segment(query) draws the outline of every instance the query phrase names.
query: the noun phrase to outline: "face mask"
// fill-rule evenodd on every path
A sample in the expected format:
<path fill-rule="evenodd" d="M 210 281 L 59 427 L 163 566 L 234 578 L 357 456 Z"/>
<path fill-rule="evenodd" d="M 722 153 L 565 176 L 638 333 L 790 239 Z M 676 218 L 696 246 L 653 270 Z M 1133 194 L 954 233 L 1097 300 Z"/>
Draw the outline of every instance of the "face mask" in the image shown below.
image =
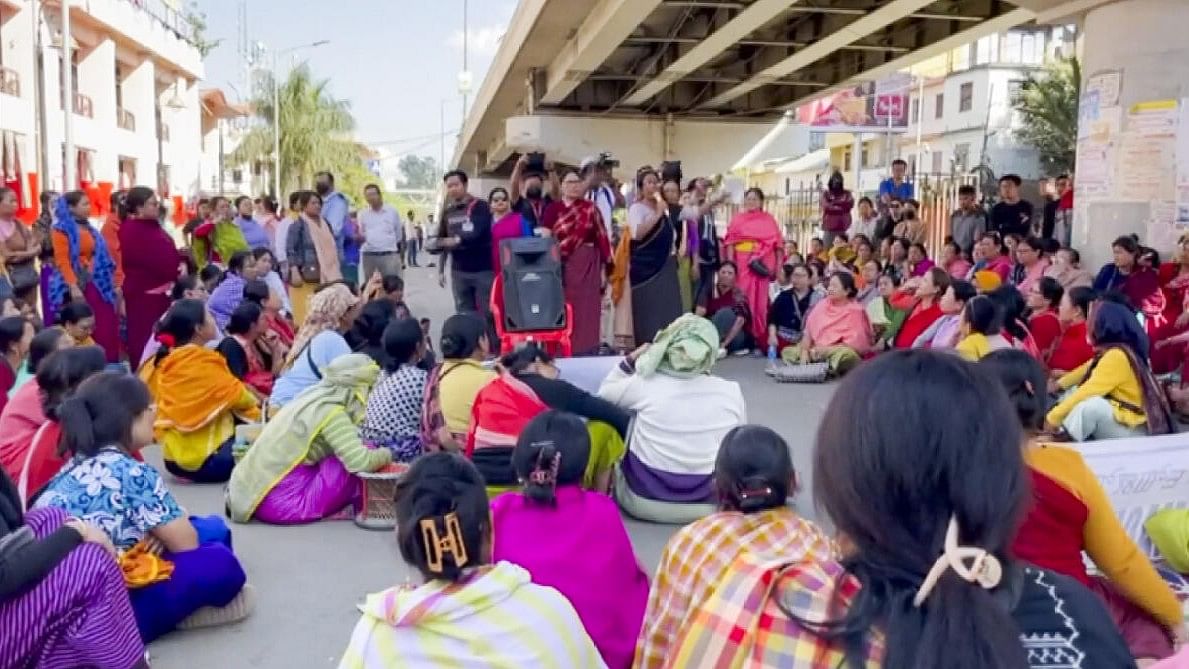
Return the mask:
<path fill-rule="evenodd" d="M 325 196 L 331 192 L 331 188 L 329 184 L 325 183 L 317 183 L 316 186 L 316 192 L 321 196 Z"/>
<path fill-rule="evenodd" d="M 841 191 L 843 186 L 842 181 L 838 180 L 831 180 L 828 185 L 831 191 L 836 192 Z"/>
<path fill-rule="evenodd" d="M 542 188 L 539 186 L 532 186 L 527 189 L 526 194 L 529 199 L 540 199 L 542 196 Z"/>
<path fill-rule="evenodd" d="M 908 210 L 903 212 L 903 216 L 902 216 L 904 220 L 914 220 L 916 217 L 916 212 L 912 210 Z"/>

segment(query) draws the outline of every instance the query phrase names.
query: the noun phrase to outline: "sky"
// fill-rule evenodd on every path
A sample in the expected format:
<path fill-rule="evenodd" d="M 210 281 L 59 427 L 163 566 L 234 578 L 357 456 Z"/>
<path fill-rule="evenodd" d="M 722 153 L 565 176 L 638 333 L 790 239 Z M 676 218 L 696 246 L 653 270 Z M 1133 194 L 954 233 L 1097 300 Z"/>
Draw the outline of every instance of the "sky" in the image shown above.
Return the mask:
<path fill-rule="evenodd" d="M 462 68 L 463 4 L 468 2 L 468 67 L 473 77 L 471 100 L 479 88 L 515 8 L 516 0 L 337 0 L 322 5 L 330 10 L 320 15 L 310 11 L 311 3 L 288 0 L 245 0 L 249 41 L 264 42 L 272 52 L 325 39 L 331 43 L 280 57 L 279 67 L 283 73 L 300 61 L 307 61 L 315 77 L 329 79 L 332 96 L 348 101 L 357 123 L 356 140 L 394 152 L 393 159 L 407 153 L 439 157 L 442 103 L 445 99 L 446 161 L 450 159 L 461 120 L 461 96 L 458 90 L 458 75 Z M 223 41 L 205 60 L 206 79 L 201 87 L 220 87 L 231 100 L 242 100 L 248 93 L 244 84 L 244 66 L 238 51 L 238 20 L 240 0 L 196 0 L 197 7 L 207 15 L 208 39 Z"/>

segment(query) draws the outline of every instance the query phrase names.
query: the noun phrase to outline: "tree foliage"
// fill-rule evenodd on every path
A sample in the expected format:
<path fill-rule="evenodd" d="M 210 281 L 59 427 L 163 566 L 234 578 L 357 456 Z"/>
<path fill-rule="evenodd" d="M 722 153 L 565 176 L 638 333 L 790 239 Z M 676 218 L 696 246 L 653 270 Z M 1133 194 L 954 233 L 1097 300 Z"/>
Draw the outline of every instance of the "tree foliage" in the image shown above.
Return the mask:
<path fill-rule="evenodd" d="M 188 5 L 184 17 L 190 28 L 189 39 L 204 59 L 216 48 L 222 43 L 223 39 L 207 39 L 206 34 L 208 27 L 206 14 L 200 10 L 196 2 L 191 1 Z"/>
<path fill-rule="evenodd" d="M 1016 132 L 1020 140 L 1038 150 L 1043 169 L 1049 174 L 1071 173 L 1075 162 L 1081 75 L 1079 61 L 1075 58 L 1053 60 L 1041 73 L 1032 76 L 1023 83 L 1018 98 L 1012 102 L 1022 117 L 1021 128 Z"/>
<path fill-rule="evenodd" d="M 281 197 L 297 188 L 312 188 L 315 172 L 326 170 L 336 175 L 336 185 L 346 193 L 344 181 L 366 179 L 361 154 L 351 135 L 356 126 L 348 102 L 334 98 L 328 89 L 329 80 L 315 79 L 307 65 L 302 64 L 291 71 L 278 92 L 279 105 Z M 233 161 L 273 165 L 273 82 L 271 73 L 262 73 L 251 105 L 259 122 L 245 136 L 231 156 Z"/>
<path fill-rule="evenodd" d="M 437 161 L 432 157 L 409 154 L 399 159 L 398 166 L 405 179 L 405 186 L 409 188 L 432 189 L 436 187 L 440 176 Z"/>

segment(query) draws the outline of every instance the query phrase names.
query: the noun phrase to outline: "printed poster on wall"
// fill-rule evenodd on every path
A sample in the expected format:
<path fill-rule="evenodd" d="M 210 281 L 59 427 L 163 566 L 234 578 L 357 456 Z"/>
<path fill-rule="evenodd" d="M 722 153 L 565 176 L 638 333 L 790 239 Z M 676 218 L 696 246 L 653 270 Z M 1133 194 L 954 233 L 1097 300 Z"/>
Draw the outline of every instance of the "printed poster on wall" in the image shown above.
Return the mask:
<path fill-rule="evenodd" d="M 1122 118 L 1122 109 L 1116 106 L 1099 110 L 1098 119 L 1079 124 L 1079 137 L 1077 150 L 1075 190 L 1078 199 L 1100 199 L 1110 197 L 1112 188 L 1112 174 L 1119 141 Z"/>
<path fill-rule="evenodd" d="M 1180 106 L 1176 138 L 1177 184 L 1176 189 L 1176 207 L 1175 222 L 1177 227 L 1182 229 L 1189 228 L 1189 98 L 1182 98 Z"/>
<path fill-rule="evenodd" d="M 1123 200 L 1151 202 L 1174 200 L 1176 189 L 1176 137 L 1178 120 L 1178 105 L 1176 100 L 1161 100 L 1134 104 L 1128 111 L 1126 128 L 1122 136 L 1117 165 L 1119 177 L 1118 197 Z"/>

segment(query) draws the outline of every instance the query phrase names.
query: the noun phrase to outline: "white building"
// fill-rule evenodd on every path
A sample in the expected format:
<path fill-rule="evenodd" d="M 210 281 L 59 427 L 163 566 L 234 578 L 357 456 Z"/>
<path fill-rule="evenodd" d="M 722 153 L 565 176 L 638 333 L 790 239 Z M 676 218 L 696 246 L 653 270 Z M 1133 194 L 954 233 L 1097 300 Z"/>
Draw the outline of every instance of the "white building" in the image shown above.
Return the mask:
<path fill-rule="evenodd" d="M 912 90 L 908 132 L 900 136 L 900 155 L 910 163 L 910 173 L 915 173 L 919 150 L 920 173 L 939 176 L 967 172 L 983 163 L 998 175 L 1014 173 L 1027 180 L 1042 177 L 1037 151 L 1021 142 L 1015 135 L 1022 122 L 1012 103 L 1026 80 L 1041 69 L 1050 57 L 1067 54 L 1073 47 L 1074 31 L 1066 27 L 1035 26 L 984 37 L 912 68 L 913 74 L 923 80 L 923 104 L 919 86 Z M 917 143 L 918 121 L 920 125 L 920 144 Z"/>
<path fill-rule="evenodd" d="M 65 156 L 65 126 L 60 2 L 52 0 L 0 0 L 0 130 L 2 136 L 4 180 L 21 185 L 25 197 L 35 197 L 34 190 L 91 187 L 103 191 L 139 185 L 153 186 L 162 196 L 187 198 L 201 189 L 202 133 L 201 107 L 196 83 L 204 76 L 200 51 L 186 37 L 190 28 L 177 3 L 169 0 L 91 0 L 71 2 L 70 23 L 74 94 L 68 104 L 75 150 L 73 156 Z M 65 184 L 65 160 L 75 161 L 78 183 Z"/>

